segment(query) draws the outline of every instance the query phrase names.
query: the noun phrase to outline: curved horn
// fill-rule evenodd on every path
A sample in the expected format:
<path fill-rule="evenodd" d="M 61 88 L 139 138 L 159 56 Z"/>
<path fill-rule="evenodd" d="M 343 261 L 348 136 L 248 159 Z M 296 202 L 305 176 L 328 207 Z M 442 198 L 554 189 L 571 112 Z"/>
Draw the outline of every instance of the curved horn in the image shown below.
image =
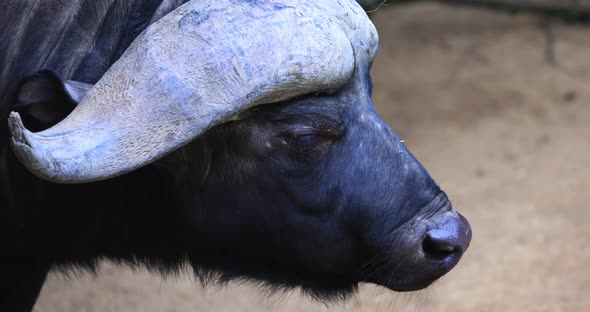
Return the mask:
<path fill-rule="evenodd" d="M 235 114 L 252 106 L 285 100 L 302 94 L 339 88 L 351 77 L 355 67 L 355 57 L 372 58 L 378 45 L 375 29 L 362 10 L 353 0 L 299 0 L 250 1 L 230 0 L 194 0 L 181 6 L 152 25 L 138 37 L 124 54 L 107 72 L 70 115 L 54 127 L 38 133 L 32 133 L 25 129 L 18 115 L 13 112 L 9 118 L 13 149 L 26 167 L 41 178 L 62 183 L 77 183 L 101 180 L 120 175 L 152 162 L 192 140 L 214 125 L 225 122 Z"/>

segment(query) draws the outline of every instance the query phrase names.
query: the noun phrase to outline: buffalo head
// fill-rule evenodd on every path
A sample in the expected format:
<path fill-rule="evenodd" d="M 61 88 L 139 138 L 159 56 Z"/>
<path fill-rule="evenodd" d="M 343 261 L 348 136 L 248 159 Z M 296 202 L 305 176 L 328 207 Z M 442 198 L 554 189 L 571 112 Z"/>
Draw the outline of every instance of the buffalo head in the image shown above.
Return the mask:
<path fill-rule="evenodd" d="M 186 254 L 198 273 L 219 272 L 224 278 L 249 277 L 284 286 L 301 286 L 323 295 L 354 289 L 358 282 L 373 282 L 401 292 L 424 288 L 455 266 L 470 243 L 471 231 L 468 222 L 452 208 L 448 198 L 390 128 L 379 117 L 372 106 L 369 70 L 377 49 L 377 32 L 363 10 L 353 0 L 249 1 L 189 1 L 148 28 L 63 121 L 45 131 L 34 133 L 26 130 L 16 112 L 9 119 L 14 151 L 29 170 L 41 177 L 58 183 L 80 183 L 109 179 L 151 164 L 175 177 L 179 210 L 183 212 L 186 227 L 180 230 L 188 242 Z"/>

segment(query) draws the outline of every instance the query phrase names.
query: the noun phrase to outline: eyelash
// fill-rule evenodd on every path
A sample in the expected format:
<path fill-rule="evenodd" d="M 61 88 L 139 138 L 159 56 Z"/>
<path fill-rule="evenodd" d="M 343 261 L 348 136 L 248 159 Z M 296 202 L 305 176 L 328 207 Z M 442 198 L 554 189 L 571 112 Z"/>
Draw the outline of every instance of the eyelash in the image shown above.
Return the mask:
<path fill-rule="evenodd" d="M 281 135 L 283 143 L 288 150 L 290 157 L 299 161 L 314 161 L 322 156 L 330 142 L 331 142 L 340 136 L 340 133 L 334 129 L 319 129 L 315 127 L 297 125 L 284 130 Z"/>
<path fill-rule="evenodd" d="M 339 138 L 343 132 L 334 127 L 324 125 L 316 126 L 303 126 L 299 125 L 297 126 L 292 126 L 285 128 L 281 135 L 285 138 L 300 137 L 311 136 L 315 136 L 328 139 L 333 138 Z"/>

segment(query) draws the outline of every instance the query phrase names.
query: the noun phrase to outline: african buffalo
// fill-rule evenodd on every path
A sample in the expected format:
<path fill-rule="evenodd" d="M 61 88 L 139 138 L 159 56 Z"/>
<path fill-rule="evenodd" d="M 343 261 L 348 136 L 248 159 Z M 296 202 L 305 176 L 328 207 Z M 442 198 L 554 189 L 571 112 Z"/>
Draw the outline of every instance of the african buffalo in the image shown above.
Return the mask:
<path fill-rule="evenodd" d="M 320 300 L 344 298 L 362 282 L 376 283 L 400 292 L 424 288 L 449 271 L 459 260 L 471 240 L 470 224 L 451 207 L 450 201 L 392 130 L 378 117 L 372 105 L 369 69 L 379 45 L 376 30 L 362 9 L 352 0 L 73 0 L 3 1 L 0 5 L 0 103 L 3 125 L 0 147 L 0 243 L 0 311 L 30 311 L 49 270 L 75 267 L 94 270 L 103 259 L 169 273 L 188 263 L 203 282 L 250 278 L 277 288 L 299 287 Z"/>

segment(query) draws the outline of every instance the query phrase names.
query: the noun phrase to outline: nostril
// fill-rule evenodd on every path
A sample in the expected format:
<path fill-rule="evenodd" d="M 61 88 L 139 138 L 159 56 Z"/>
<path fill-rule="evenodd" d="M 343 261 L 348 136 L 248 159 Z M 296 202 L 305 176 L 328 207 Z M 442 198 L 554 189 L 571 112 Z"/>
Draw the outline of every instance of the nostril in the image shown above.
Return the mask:
<path fill-rule="evenodd" d="M 424 240 L 422 244 L 423 249 L 426 255 L 430 258 L 437 260 L 443 260 L 454 254 L 462 252 L 461 247 L 448 241 L 436 239 L 428 235 Z"/>
<path fill-rule="evenodd" d="M 458 261 L 458 260 L 466 250 L 470 243 L 472 234 L 470 226 L 467 220 L 461 215 L 457 213 L 444 216 L 443 218 L 435 221 L 435 225 L 428 231 L 425 238 L 422 243 L 422 247 L 425 254 L 428 257 L 435 260 L 445 260 L 452 256 Z"/>

